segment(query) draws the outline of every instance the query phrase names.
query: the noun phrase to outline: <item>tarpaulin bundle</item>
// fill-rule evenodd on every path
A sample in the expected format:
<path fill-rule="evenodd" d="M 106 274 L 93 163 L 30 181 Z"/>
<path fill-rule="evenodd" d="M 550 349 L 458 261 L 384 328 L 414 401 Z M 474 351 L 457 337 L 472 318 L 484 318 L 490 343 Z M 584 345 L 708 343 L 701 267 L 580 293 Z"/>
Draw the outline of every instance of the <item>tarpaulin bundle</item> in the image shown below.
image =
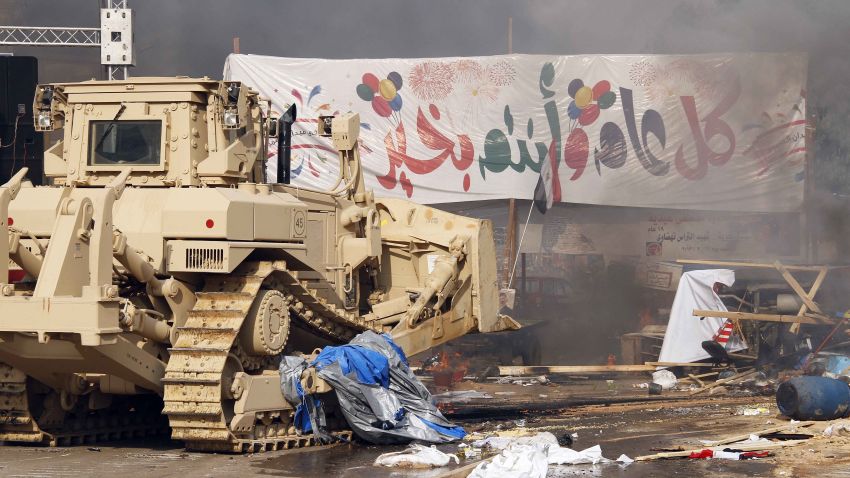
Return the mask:
<path fill-rule="evenodd" d="M 334 387 L 342 412 L 355 434 L 362 439 L 375 444 L 405 443 L 416 440 L 433 443 L 444 443 L 462 439 L 465 435 L 464 430 L 448 421 L 433 403 L 429 392 L 410 370 L 405 354 L 388 335 L 367 331 L 355 337 L 348 345 L 325 347 L 310 365 L 316 368 L 317 375 Z M 314 413 L 321 414 L 321 410 L 312 410 L 302 391 L 298 393 L 300 374 L 308 366 L 302 357 L 285 357 L 281 364 L 281 385 L 286 399 L 296 407 L 296 420 L 303 409 L 311 417 L 303 423 L 315 424 Z M 322 432 L 313 426 L 313 432 Z M 306 433 L 305 428 L 298 429 Z"/>

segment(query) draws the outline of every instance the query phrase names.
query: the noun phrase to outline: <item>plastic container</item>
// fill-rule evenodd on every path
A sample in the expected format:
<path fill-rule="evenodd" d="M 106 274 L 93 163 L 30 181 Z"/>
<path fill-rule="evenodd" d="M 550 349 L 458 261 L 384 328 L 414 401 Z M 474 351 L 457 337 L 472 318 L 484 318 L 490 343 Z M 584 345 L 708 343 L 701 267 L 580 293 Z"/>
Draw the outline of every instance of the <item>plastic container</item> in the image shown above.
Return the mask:
<path fill-rule="evenodd" d="M 653 382 L 649 384 L 649 386 L 648 391 L 649 395 L 662 395 L 663 386 L 657 383 Z"/>
<path fill-rule="evenodd" d="M 777 390 L 776 397 L 778 408 L 783 415 L 799 420 L 829 420 L 846 417 L 850 411 L 850 387 L 844 382 L 830 378 L 817 376 L 803 376 L 793 378 L 781 384 Z"/>

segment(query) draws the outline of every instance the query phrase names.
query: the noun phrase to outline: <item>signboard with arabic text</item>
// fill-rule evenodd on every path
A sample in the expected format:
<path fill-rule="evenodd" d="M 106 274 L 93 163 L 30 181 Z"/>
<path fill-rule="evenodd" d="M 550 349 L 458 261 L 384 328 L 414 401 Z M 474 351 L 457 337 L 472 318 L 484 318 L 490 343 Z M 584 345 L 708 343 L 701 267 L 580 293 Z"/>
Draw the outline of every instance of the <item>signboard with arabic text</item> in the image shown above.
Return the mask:
<path fill-rule="evenodd" d="M 380 196 L 405 197 L 424 204 L 506 198 L 531 199 L 545 160 L 552 167 L 551 186 L 556 202 L 661 208 L 777 212 L 799 210 L 802 201 L 806 152 L 805 133 L 805 97 L 807 58 L 804 54 L 744 53 L 707 55 L 571 56 L 515 55 L 455 58 L 345 60 L 302 59 L 233 54 L 226 59 L 225 78 L 242 81 L 272 100 L 276 112 L 295 102 L 300 113 L 293 130 L 292 178 L 296 185 L 317 189 L 332 187 L 339 173 L 336 152 L 328 140 L 315 135 L 317 116 L 350 111 L 360 113 L 360 151 L 368 185 Z M 269 177 L 275 177 L 276 161 L 268 161 Z"/>

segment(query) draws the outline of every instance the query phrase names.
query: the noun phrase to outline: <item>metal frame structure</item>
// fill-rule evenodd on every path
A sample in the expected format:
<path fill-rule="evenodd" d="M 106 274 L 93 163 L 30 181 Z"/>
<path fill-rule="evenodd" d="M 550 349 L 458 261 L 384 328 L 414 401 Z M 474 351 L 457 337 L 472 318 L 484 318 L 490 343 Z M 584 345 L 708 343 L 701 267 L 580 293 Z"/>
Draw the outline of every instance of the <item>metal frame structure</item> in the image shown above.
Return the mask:
<path fill-rule="evenodd" d="M 0 45 L 47 46 L 74 47 L 101 47 L 101 63 L 104 67 L 106 79 L 111 80 L 128 78 L 128 67 L 134 65 L 132 31 L 132 12 L 127 6 L 127 0 L 106 0 L 105 8 L 101 9 L 101 24 L 100 28 L 90 27 L 43 27 L 21 26 L 0 26 Z M 109 16 L 104 13 L 108 10 L 120 12 L 129 16 L 125 23 L 130 26 L 125 32 L 129 34 L 122 44 L 120 34 L 114 38 L 109 35 L 114 35 L 114 28 L 110 25 Z M 119 43 L 125 49 L 129 45 L 127 54 L 120 56 L 111 54 L 114 50 L 113 43 Z"/>

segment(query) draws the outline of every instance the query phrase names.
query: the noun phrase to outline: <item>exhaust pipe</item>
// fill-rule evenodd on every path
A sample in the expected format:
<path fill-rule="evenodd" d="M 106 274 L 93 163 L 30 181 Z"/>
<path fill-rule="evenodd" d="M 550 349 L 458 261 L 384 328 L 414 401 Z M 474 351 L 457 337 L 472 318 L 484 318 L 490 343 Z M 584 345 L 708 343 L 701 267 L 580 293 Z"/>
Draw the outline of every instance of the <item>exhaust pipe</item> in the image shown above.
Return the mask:
<path fill-rule="evenodd" d="M 296 119 L 297 112 L 296 105 L 292 104 L 280 118 L 278 129 L 280 136 L 278 140 L 277 165 L 277 184 L 290 184 L 291 154 L 292 127 Z"/>

